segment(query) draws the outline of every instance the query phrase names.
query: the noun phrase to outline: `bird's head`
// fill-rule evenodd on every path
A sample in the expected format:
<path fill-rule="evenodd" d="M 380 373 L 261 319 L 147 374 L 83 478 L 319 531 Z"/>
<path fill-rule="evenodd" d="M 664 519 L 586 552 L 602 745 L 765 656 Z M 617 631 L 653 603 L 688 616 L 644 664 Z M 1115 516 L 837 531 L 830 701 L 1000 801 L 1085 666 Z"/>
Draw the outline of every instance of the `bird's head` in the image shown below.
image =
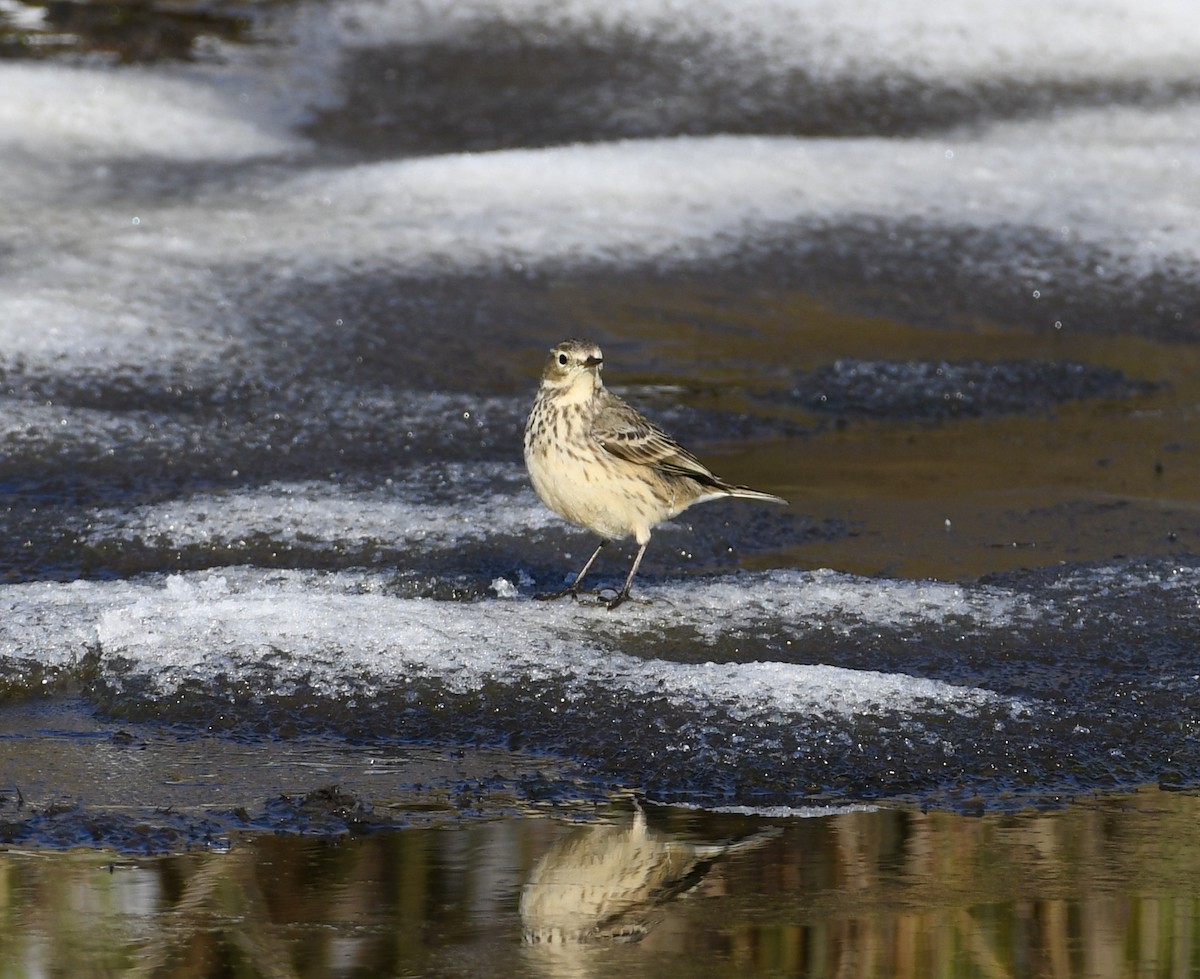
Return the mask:
<path fill-rule="evenodd" d="M 603 363 L 603 355 L 599 346 L 589 340 L 569 339 L 561 342 L 552 349 L 546 361 L 541 382 L 543 387 L 583 395 L 589 394 L 601 386 L 600 373 Z"/>

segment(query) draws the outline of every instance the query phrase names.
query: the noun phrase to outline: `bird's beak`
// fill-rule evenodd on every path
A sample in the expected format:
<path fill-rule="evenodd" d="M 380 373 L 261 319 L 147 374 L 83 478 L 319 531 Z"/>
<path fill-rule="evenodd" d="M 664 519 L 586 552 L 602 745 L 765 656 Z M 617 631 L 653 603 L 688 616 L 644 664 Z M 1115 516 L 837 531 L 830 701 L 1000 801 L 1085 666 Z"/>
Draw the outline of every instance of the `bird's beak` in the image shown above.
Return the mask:
<path fill-rule="evenodd" d="M 597 369 L 602 366 L 604 359 L 590 356 L 584 362 L 585 369 Z"/>

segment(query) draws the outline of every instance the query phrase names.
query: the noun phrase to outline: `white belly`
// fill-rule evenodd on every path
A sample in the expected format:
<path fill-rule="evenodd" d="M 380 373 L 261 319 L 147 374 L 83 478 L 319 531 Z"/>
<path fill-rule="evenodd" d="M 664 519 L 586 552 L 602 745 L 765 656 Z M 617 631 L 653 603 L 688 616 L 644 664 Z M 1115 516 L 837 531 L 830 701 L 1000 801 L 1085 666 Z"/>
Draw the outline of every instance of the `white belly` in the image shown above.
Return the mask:
<path fill-rule="evenodd" d="M 607 539 L 620 539 L 632 536 L 641 544 L 650 538 L 650 528 L 682 511 L 687 504 L 679 505 L 665 482 L 620 460 L 607 460 L 598 445 L 594 452 L 581 455 L 550 449 L 532 449 L 526 446 L 525 460 L 535 490 L 546 505 L 569 521 L 586 528 Z"/>

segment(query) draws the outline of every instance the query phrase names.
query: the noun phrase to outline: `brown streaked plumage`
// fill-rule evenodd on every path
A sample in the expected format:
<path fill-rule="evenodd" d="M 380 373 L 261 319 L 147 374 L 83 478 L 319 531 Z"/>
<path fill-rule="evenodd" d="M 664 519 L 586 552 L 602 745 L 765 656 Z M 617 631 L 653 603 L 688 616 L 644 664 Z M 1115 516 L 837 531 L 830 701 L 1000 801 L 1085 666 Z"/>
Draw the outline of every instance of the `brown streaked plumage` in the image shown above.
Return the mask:
<path fill-rule="evenodd" d="M 637 941 L 652 931 L 663 917 L 665 904 L 700 884 L 717 862 L 765 845 L 781 832 L 775 826 L 735 842 L 720 844 L 697 843 L 670 836 L 648 826 L 646 816 L 637 801 L 633 818 L 622 823 L 580 826 L 550 846 L 535 865 L 522 889 L 519 905 L 523 942 L 532 945 L 571 946 L 612 941 Z"/>
<path fill-rule="evenodd" d="M 607 605 L 610 610 L 626 601 L 654 527 L 696 503 L 730 496 L 787 505 L 783 498 L 723 481 L 629 404 L 605 388 L 599 374 L 604 360 L 599 346 L 587 340 L 568 339 L 553 347 L 545 364 L 538 394 L 528 419 L 524 437 L 524 455 L 533 485 L 544 504 L 565 518 L 598 534 L 602 540 L 567 590 L 542 597 L 578 596 L 580 585 L 607 541 L 632 536 L 640 547 L 622 589 Z"/>

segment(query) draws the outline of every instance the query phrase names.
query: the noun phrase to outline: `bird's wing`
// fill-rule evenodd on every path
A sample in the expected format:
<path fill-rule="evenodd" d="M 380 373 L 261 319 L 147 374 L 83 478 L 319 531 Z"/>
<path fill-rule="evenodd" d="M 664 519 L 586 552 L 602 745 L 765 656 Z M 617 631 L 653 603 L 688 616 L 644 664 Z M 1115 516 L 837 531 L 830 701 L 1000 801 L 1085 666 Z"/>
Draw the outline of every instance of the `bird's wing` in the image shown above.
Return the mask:
<path fill-rule="evenodd" d="M 691 477 L 703 484 L 718 487 L 723 485 L 717 477 L 689 452 L 668 435 L 650 422 L 631 406 L 615 395 L 605 391 L 604 403 L 593 419 L 592 434 L 606 451 L 617 457 L 633 463 L 649 466 L 669 474 Z"/>

